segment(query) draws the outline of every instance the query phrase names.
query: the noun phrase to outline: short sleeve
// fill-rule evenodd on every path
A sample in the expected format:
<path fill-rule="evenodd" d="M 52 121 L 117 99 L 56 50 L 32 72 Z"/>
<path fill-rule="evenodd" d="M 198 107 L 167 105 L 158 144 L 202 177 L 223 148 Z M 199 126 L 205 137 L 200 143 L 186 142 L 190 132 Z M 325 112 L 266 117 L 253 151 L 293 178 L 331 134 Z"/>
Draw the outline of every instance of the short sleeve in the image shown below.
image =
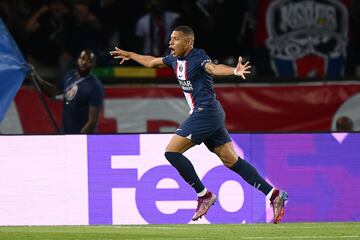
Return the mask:
<path fill-rule="evenodd" d="M 207 63 L 211 63 L 212 61 L 210 57 L 208 56 L 204 50 L 201 50 L 200 56 L 200 60 L 201 64 L 200 64 L 203 69 L 204 70 L 205 70 L 205 66 Z"/>
<path fill-rule="evenodd" d="M 172 63 L 175 61 L 175 57 L 173 57 L 173 56 L 169 54 L 169 55 L 166 56 L 162 58 L 163 63 L 168 66 L 171 67 L 172 67 Z"/>

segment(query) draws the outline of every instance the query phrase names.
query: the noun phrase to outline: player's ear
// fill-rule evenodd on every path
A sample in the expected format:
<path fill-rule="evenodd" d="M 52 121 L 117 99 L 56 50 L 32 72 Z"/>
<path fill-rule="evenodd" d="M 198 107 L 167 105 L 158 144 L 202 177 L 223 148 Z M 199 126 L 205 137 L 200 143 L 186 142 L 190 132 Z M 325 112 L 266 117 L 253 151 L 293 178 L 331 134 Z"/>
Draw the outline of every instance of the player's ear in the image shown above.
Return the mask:
<path fill-rule="evenodd" d="M 187 41 L 187 46 L 189 46 L 189 47 L 193 45 L 193 39 L 192 38 L 188 38 Z"/>

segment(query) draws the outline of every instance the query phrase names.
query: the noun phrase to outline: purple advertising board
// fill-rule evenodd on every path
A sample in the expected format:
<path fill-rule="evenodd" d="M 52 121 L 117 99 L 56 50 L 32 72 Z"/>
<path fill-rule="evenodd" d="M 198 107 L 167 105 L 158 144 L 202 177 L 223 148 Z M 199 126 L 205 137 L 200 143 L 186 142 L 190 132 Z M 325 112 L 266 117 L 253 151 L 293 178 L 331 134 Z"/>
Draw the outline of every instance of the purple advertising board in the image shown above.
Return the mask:
<path fill-rule="evenodd" d="M 218 200 L 205 217 L 196 222 L 190 221 L 196 207 L 196 195 L 164 157 L 164 150 L 172 135 L 168 134 L 116 134 L 104 135 L 0 136 L 0 225 L 69 225 L 122 224 L 158 224 L 259 223 L 272 222 L 272 211 L 269 202 L 262 193 L 250 186 L 240 177 L 222 165 L 221 161 L 202 144 L 188 150 L 184 155 L 190 159 L 207 188 L 217 194 Z M 289 195 L 283 222 L 348 221 L 360 221 L 360 153 L 358 149 L 360 145 L 360 133 L 350 133 L 259 134 L 231 134 L 235 150 L 239 156 L 250 162 L 273 186 L 286 190 Z"/>
<path fill-rule="evenodd" d="M 360 207 L 358 203 L 360 199 L 360 154 L 358 150 L 360 143 L 360 134 L 332 133 L 322 134 L 232 134 L 233 141 L 243 158 L 250 162 L 275 186 L 286 190 L 289 194 L 284 221 L 290 222 L 303 221 L 360 221 Z M 166 135 L 117 135 L 105 136 L 88 136 L 89 206 L 89 224 L 104 224 L 127 223 L 120 218 L 132 218 L 126 214 L 113 217 L 114 209 L 113 188 L 133 188 L 134 203 L 133 207 L 137 209 L 138 218 L 143 220 L 137 223 L 150 223 L 154 224 L 169 223 L 188 223 L 193 213 L 193 209 L 184 208 L 179 203 L 175 210 L 169 213 L 159 210 L 157 202 L 182 202 L 194 200 L 195 196 L 191 188 L 184 183 L 177 173 L 166 161 L 162 155 L 166 141 L 163 141 Z M 206 217 L 208 223 L 254 223 L 271 221 L 272 213 L 264 196 L 218 162 L 214 165 L 209 164 L 209 156 L 204 157 L 205 151 L 199 154 L 194 154 L 191 160 L 200 162 L 194 163 L 195 167 L 205 168 L 210 165 L 203 173 L 199 174 L 206 186 L 218 195 L 220 203 L 214 206 Z M 124 156 L 120 160 L 124 162 L 133 161 L 138 157 L 143 160 L 131 167 L 124 167 L 116 168 L 112 167 L 113 155 Z M 170 179 L 175 182 L 176 187 L 171 187 L 159 189 L 157 185 L 162 179 Z M 228 210 L 221 202 L 221 198 L 227 198 L 227 204 L 237 204 L 241 202 L 240 207 Z M 140 174 L 139 167 L 147 161 L 152 161 L 155 165 Z M 228 182 L 238 183 L 228 189 L 226 197 L 222 195 L 221 188 Z M 142 151 L 147 145 L 151 146 L 149 151 Z M 153 159 L 154 154 L 161 159 Z M 240 198 L 235 194 L 243 194 Z M 160 154 L 153 153 L 160 150 Z"/>

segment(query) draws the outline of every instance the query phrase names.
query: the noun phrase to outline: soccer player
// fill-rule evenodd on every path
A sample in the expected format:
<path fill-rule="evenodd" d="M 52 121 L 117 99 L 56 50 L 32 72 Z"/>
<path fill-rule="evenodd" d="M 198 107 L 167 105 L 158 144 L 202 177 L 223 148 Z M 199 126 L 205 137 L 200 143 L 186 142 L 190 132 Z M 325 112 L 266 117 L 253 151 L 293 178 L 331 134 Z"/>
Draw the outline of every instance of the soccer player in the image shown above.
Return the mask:
<path fill-rule="evenodd" d="M 234 75 L 239 76 L 245 79 L 245 75 L 250 73 L 250 67 L 249 62 L 243 64 L 240 56 L 239 61 L 235 68 L 221 64 L 214 64 L 204 50 L 200 49 L 194 48 L 194 31 L 188 26 L 178 26 L 173 31 L 170 39 L 169 46 L 171 53 L 164 57 L 158 57 L 142 55 L 117 48 L 109 53 L 116 59 L 120 59 L 120 64 L 127 60 L 133 60 L 146 67 L 163 67 L 168 66 L 173 68 L 186 99 L 190 107 L 190 115 L 180 126 L 176 131 L 166 148 L 165 156 L 172 166 L 174 166 L 182 177 L 196 192 L 198 196 L 198 203 L 195 213 L 192 218 L 194 222 L 206 214 L 209 209 L 216 201 L 216 196 L 205 187 L 199 178 L 192 164 L 183 154 L 188 149 L 203 142 L 209 150 L 213 152 L 220 158 L 224 165 L 241 176 L 247 182 L 265 194 L 270 200 L 274 214 L 274 223 L 278 223 L 281 219 L 284 213 L 284 204 L 287 199 L 287 193 L 273 187 L 261 177 L 255 168 L 246 161 L 237 156 L 233 146 L 232 141 L 225 126 L 225 114 L 220 102 L 216 99 L 213 84 L 213 76 L 223 76 Z"/>
<path fill-rule="evenodd" d="M 81 134 L 94 133 L 96 130 L 101 110 L 103 104 L 104 92 L 102 83 L 91 73 L 96 64 L 96 57 L 92 50 L 83 50 L 80 54 L 77 60 L 77 69 L 67 72 L 57 85 L 46 81 L 40 76 L 33 67 L 33 75 L 40 88 L 47 96 L 52 97 L 62 94 L 64 98 L 63 107 L 62 128 L 61 126 L 62 133 L 69 134 Z"/>

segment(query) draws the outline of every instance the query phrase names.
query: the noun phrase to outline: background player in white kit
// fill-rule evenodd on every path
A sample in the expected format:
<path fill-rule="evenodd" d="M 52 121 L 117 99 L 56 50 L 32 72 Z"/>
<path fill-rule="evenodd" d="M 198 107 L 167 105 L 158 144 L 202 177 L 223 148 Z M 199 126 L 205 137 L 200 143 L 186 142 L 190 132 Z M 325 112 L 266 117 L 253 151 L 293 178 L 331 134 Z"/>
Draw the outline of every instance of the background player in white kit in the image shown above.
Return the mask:
<path fill-rule="evenodd" d="M 173 30 L 169 44 L 171 50 L 170 54 L 164 57 L 158 57 L 142 55 L 117 48 L 109 53 L 115 58 L 121 60 L 120 64 L 127 60 L 131 59 L 146 67 L 163 67 L 167 66 L 172 67 L 182 88 L 187 101 L 190 107 L 190 115 L 181 125 L 173 136 L 166 148 L 165 156 L 172 166 L 174 166 L 182 177 L 196 192 L 198 196 L 198 204 L 192 220 L 197 220 L 206 214 L 210 207 L 216 200 L 216 196 L 205 187 L 199 178 L 192 164 L 183 154 L 187 150 L 196 145 L 203 143 L 220 158 L 224 165 L 238 174 L 248 183 L 262 192 L 270 199 L 274 214 L 274 223 L 279 223 L 284 213 L 284 205 L 287 198 L 287 193 L 273 187 L 262 178 L 254 167 L 237 155 L 235 151 L 229 134 L 225 126 L 225 113 L 220 103 L 216 98 L 213 86 L 213 76 L 225 76 L 234 75 L 239 76 L 245 79 L 245 75 L 250 73 L 250 67 L 249 62 L 243 64 L 240 56 L 236 68 L 221 64 L 214 64 L 207 55 L 204 50 L 194 48 L 194 41 L 195 39 L 193 30 L 187 26 L 178 26 Z"/>

